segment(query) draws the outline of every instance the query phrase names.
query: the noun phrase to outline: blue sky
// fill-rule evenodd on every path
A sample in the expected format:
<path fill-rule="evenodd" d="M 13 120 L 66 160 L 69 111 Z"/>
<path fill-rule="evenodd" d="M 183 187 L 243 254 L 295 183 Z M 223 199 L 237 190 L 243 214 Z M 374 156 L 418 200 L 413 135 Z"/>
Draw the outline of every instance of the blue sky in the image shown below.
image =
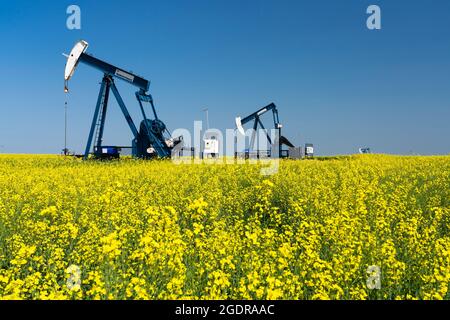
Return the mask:
<path fill-rule="evenodd" d="M 298 146 L 310 141 L 315 144 L 317 153 L 323 155 L 356 153 L 359 146 L 367 146 L 380 153 L 409 154 L 450 154 L 450 2 L 446 0 L 382 1 L 378 0 L 314 1 L 218 0 L 182 1 L 7 1 L 0 0 L 1 67 L 0 90 L 0 153 L 59 153 L 64 144 L 64 101 L 69 103 L 69 148 L 81 153 L 84 149 L 102 75 L 85 65 L 80 65 L 70 83 L 71 94 L 63 94 L 64 52 L 69 52 L 76 41 L 83 38 L 90 43 L 88 53 L 143 76 L 151 81 L 150 92 L 154 98 L 160 117 L 170 129 L 183 128 L 192 129 L 194 120 L 204 120 L 203 107 L 209 107 L 210 126 L 222 129 L 233 128 L 236 115 L 244 116 L 273 101 L 277 104 L 285 135 Z M 109 108 L 104 143 L 120 145 L 130 144 L 131 134 L 115 102 Z M 366 28 L 366 9 L 371 4 L 380 5 L 382 12 L 382 30 L 372 32 Z M 66 25 L 66 7 L 74 3 L 81 7 L 82 30 L 67 30 Z M 139 114 L 133 88 L 122 82 L 116 82 L 137 123 Z"/>

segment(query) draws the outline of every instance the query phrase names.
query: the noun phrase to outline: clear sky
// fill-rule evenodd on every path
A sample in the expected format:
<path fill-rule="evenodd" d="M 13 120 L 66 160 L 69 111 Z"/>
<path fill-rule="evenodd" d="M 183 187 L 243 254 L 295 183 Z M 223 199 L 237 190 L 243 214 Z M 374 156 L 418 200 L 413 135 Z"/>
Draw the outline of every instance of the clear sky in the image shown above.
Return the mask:
<path fill-rule="evenodd" d="M 64 52 L 68 53 L 76 41 L 83 39 L 89 42 L 88 52 L 127 70 L 131 70 L 151 81 L 150 91 L 154 98 L 160 117 L 172 131 L 177 128 L 193 129 L 193 120 L 204 120 L 203 108 L 209 108 L 210 126 L 222 129 L 234 127 L 234 118 L 239 115 L 244 116 L 273 101 L 278 105 L 284 133 L 295 144 L 314 143 L 317 153 L 323 155 L 357 153 L 358 147 L 369 146 L 374 152 L 402 154 L 450 154 L 450 0 L 416 0 L 402 1 L 360 0 L 270 1 L 266 0 L 116 1 L 0 1 L 0 63 L 2 74 L 0 81 L 0 153 L 60 153 L 64 143 L 64 101 L 69 105 L 68 148 L 81 153 L 84 149 L 102 75 L 85 65 L 80 65 L 70 83 L 71 94 L 63 94 Z M 130 145 L 131 134 L 115 102 L 110 107 L 105 132 L 105 144 Z M 366 8 L 372 4 L 380 5 L 382 12 L 382 29 L 377 32 L 366 28 Z M 72 3 L 81 7 L 81 30 L 67 30 L 66 25 L 66 9 Z M 137 123 L 138 106 L 134 99 L 134 89 L 123 82 L 116 82 Z"/>

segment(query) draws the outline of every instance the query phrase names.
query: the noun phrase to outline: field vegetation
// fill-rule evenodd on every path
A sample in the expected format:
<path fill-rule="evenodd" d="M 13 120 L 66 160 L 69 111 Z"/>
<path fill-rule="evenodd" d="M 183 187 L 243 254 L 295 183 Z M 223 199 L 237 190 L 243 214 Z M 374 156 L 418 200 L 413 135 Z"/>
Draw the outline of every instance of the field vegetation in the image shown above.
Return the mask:
<path fill-rule="evenodd" d="M 281 161 L 278 173 L 270 176 L 260 175 L 260 166 L 251 164 L 197 165 L 178 165 L 168 161 L 148 161 L 128 160 L 108 162 L 84 161 L 56 156 L 35 156 L 1 155 L 0 160 L 0 297 L 4 299 L 450 299 L 450 157 L 404 157 L 377 155 L 362 155 L 323 160 Z"/>

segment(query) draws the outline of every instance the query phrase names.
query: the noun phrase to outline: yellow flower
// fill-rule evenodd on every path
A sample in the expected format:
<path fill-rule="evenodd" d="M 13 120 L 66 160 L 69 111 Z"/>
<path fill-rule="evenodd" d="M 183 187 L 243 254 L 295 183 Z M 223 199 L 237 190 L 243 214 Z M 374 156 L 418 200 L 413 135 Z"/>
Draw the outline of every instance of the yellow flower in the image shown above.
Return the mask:
<path fill-rule="evenodd" d="M 249 163 L 204 165 L 174 164 L 169 161 L 144 161 L 126 158 L 112 162 L 99 162 L 45 155 L 0 155 L 0 299 L 359 299 L 448 299 L 450 276 L 450 209 L 449 204 L 450 156 L 406 157 L 379 155 L 361 155 L 314 159 L 306 161 L 280 160 L 278 172 L 270 177 L 260 175 L 261 166 Z M 367 272 L 369 266 L 376 266 L 377 272 Z"/>

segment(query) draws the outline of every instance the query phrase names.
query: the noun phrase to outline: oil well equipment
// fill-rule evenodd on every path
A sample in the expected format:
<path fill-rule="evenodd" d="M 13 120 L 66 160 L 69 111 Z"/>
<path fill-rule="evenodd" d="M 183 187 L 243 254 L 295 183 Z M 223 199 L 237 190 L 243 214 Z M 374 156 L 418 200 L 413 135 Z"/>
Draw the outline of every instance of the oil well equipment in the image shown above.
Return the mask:
<path fill-rule="evenodd" d="M 236 128 L 238 132 L 245 136 L 245 131 L 243 126 L 253 121 L 252 132 L 249 148 L 244 152 L 246 158 L 250 157 L 251 154 L 255 154 L 257 158 L 262 157 L 289 157 L 290 155 L 300 155 L 301 149 L 296 147 L 285 137 L 281 133 L 282 125 L 279 120 L 278 110 L 274 102 L 243 118 L 237 116 L 235 119 Z M 264 130 L 266 139 L 271 147 L 271 150 L 253 150 L 255 143 L 255 138 L 258 128 Z M 273 141 L 262 121 L 261 117 L 268 112 L 272 112 L 274 129 L 276 132 L 275 140 Z M 283 145 L 290 148 L 287 150 L 283 149 Z"/>
<path fill-rule="evenodd" d="M 152 96 L 148 93 L 150 82 L 142 77 L 106 62 L 86 53 L 88 46 L 87 41 L 81 40 L 75 44 L 69 55 L 65 55 L 67 58 L 64 77 L 65 81 L 64 91 L 68 93 L 68 83 L 79 63 L 85 64 L 102 72 L 103 76 L 84 154 L 84 159 L 87 159 L 91 153 L 92 142 L 94 158 L 105 159 L 118 158 L 123 147 L 117 146 L 104 146 L 102 143 L 106 116 L 110 94 L 112 92 L 133 135 L 131 148 L 133 157 L 148 159 L 155 158 L 169 158 L 174 147 L 182 144 L 182 137 L 172 138 L 170 133 L 162 120 L 158 118 Z M 142 117 L 138 130 L 115 84 L 115 79 L 119 79 L 138 89 L 135 95 L 139 105 Z M 144 108 L 144 103 L 150 103 L 153 117 L 149 119 Z"/>

